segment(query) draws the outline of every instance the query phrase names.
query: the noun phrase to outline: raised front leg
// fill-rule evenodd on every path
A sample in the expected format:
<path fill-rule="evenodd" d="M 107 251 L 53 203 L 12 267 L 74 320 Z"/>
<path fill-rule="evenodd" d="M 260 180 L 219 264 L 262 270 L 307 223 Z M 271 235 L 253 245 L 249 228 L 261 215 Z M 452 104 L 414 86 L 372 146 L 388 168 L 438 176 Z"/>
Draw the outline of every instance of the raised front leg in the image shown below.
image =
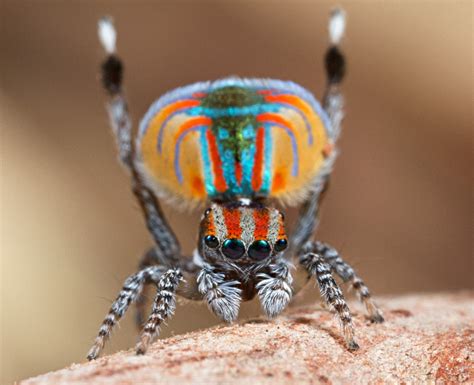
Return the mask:
<path fill-rule="evenodd" d="M 180 255 L 180 246 L 176 237 L 165 219 L 157 198 L 147 186 L 137 169 L 135 163 L 135 152 L 131 120 L 129 116 L 127 101 L 122 89 L 123 64 L 116 52 L 116 32 L 111 19 L 105 18 L 99 21 L 99 37 L 107 56 L 101 66 L 103 86 L 110 97 L 108 108 L 111 126 L 116 137 L 121 163 L 130 171 L 132 182 L 132 188 L 145 216 L 147 226 L 154 240 L 156 247 L 155 251 L 164 264 L 171 266 L 179 265 Z"/>
<path fill-rule="evenodd" d="M 105 318 L 99 330 L 99 332 L 92 347 L 89 352 L 87 358 L 90 360 L 97 358 L 103 348 L 106 341 L 108 339 L 113 328 L 116 324 L 123 316 L 132 302 L 133 302 L 137 299 L 141 292 L 146 281 L 159 282 L 160 277 L 166 269 L 161 266 L 150 266 L 128 277 L 125 282 L 121 291 L 116 299 L 112 304 L 108 314 Z"/>
<path fill-rule="evenodd" d="M 325 58 L 326 76 L 327 81 L 326 88 L 323 99 L 323 107 L 328 116 L 330 123 L 328 134 L 329 140 L 327 151 L 323 151 L 324 161 L 317 177 L 312 182 L 311 194 L 302 206 L 298 218 L 295 228 L 290 239 L 290 247 L 286 254 L 289 258 L 299 252 L 304 244 L 311 239 L 317 228 L 318 224 L 319 210 L 324 193 L 328 187 L 329 179 L 337 154 L 337 149 L 333 148 L 341 132 L 341 125 L 344 115 L 344 99 L 341 90 L 341 83 L 344 77 L 345 71 L 345 59 L 340 47 L 341 40 L 344 34 L 345 24 L 345 17 L 344 12 L 340 9 L 335 9 L 331 14 L 329 22 L 329 34 L 330 44 L 327 50 Z"/>
<path fill-rule="evenodd" d="M 349 282 L 356 293 L 360 301 L 365 305 L 371 321 L 376 323 L 380 323 L 384 321 L 382 314 L 380 310 L 375 303 L 372 298 L 368 288 L 360 277 L 356 273 L 352 267 L 346 262 L 342 258 L 336 249 L 328 244 L 316 241 L 318 242 L 309 242 L 303 249 L 304 252 L 313 252 L 322 256 L 326 262 L 330 265 L 332 270 L 345 282 Z"/>
<path fill-rule="evenodd" d="M 293 292 L 292 287 L 293 279 L 289 270 L 289 265 L 287 261 L 281 261 L 277 263 L 268 265 L 265 269 L 265 271 L 257 275 L 258 282 L 256 288 L 263 310 L 269 318 L 277 317 L 288 305 L 291 300 Z"/>
<path fill-rule="evenodd" d="M 329 306 L 330 308 L 334 309 L 341 323 L 342 331 L 348 350 L 357 350 L 359 347 L 354 338 L 354 331 L 352 323 L 352 318 L 348 307 L 341 290 L 335 281 L 331 274 L 331 268 L 322 256 L 312 252 L 301 255 L 300 259 L 300 263 L 308 272 L 312 276 L 316 278 L 319 286 L 321 295 Z"/>

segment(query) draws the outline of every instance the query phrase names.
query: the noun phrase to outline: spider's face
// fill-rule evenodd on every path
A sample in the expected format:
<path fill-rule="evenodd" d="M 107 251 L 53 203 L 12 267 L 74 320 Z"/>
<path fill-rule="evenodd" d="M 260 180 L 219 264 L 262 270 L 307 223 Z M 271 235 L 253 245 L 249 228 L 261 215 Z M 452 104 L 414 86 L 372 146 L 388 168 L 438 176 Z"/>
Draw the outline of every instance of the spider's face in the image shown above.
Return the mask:
<path fill-rule="evenodd" d="M 239 201 L 225 204 L 214 204 L 205 212 L 201 222 L 200 233 L 200 248 L 202 256 L 207 260 L 222 260 L 231 262 L 248 264 L 263 261 L 276 255 L 286 249 L 288 242 L 284 227 L 284 217 L 277 209 L 256 204 L 248 203 Z"/>

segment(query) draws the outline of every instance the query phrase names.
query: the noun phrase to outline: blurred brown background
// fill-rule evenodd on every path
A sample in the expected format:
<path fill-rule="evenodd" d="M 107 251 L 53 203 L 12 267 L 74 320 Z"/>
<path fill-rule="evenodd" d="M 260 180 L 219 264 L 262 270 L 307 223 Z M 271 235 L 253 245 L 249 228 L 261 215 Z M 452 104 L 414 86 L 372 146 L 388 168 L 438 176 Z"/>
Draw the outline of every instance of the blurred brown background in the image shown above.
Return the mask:
<path fill-rule="evenodd" d="M 192 82 L 234 74 L 291 79 L 309 88 L 320 98 L 324 84 L 322 59 L 327 43 L 327 14 L 335 2 L 301 1 L 141 2 L 1 1 L 0 99 L 2 138 L 1 212 L 2 292 L 2 384 L 83 360 L 101 321 L 126 276 L 134 271 L 138 257 L 151 243 L 139 211 L 130 192 L 128 178 L 116 161 L 116 152 L 104 109 L 105 98 L 97 80 L 102 53 L 96 37 L 96 20 L 106 13 L 114 16 L 119 33 L 118 46 L 126 65 L 126 86 L 135 123 L 144 113 L 153 100 L 166 90 Z M 472 160 L 472 5 L 471 1 L 341 2 L 348 12 L 348 29 L 344 47 L 350 67 L 344 87 L 347 97 L 347 117 L 340 146 L 342 150 L 325 204 L 319 237 L 341 248 L 376 294 L 448 290 L 473 287 L 471 192 Z M 203 305 L 188 304 L 180 307 L 162 336 L 215 325 L 216 321 Z M 198 215 L 181 214 L 169 207 L 164 208 L 188 252 L 195 243 Z M 136 335 L 131 316 L 127 316 L 111 340 L 107 352 L 134 346 Z M 258 303 L 244 304 L 242 316 L 259 315 Z M 316 290 L 306 290 L 305 300 L 319 300 Z"/>

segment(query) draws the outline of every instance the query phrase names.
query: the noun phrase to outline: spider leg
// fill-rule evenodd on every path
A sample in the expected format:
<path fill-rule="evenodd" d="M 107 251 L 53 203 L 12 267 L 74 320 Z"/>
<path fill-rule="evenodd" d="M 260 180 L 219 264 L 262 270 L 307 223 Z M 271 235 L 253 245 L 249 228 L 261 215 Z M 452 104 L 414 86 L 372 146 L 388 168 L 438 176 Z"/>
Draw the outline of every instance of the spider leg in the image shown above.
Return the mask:
<path fill-rule="evenodd" d="M 99 36 L 106 53 L 106 57 L 102 64 L 102 83 L 110 98 L 108 105 L 111 126 L 116 137 L 121 163 L 130 171 L 132 182 L 132 190 L 138 201 L 144 214 L 147 227 L 153 238 L 156 246 L 155 250 L 160 260 L 165 260 L 167 265 L 172 266 L 179 264 L 181 251 L 178 241 L 164 216 L 157 198 L 147 185 L 138 171 L 135 162 L 135 149 L 132 139 L 132 125 L 128 110 L 128 104 L 122 89 L 123 65 L 121 60 L 116 54 L 115 44 L 116 38 L 116 31 L 110 19 L 104 18 L 99 21 Z"/>
<path fill-rule="evenodd" d="M 197 273 L 200 270 L 193 259 L 185 256 L 180 262 L 179 267 L 185 280 L 185 284 L 179 286 L 178 291 L 179 295 L 190 300 L 202 300 L 202 296 L 199 292 L 196 281 Z M 149 284 L 157 282 L 149 279 L 144 282 L 143 289 L 135 301 L 135 306 L 136 310 L 135 317 L 135 323 L 138 330 L 141 331 L 146 321 L 146 315 L 147 293 L 149 288 Z M 138 272 L 150 266 L 168 266 L 167 261 L 160 257 L 160 255 L 156 250 L 156 248 L 151 248 L 143 255 L 139 263 Z"/>
<path fill-rule="evenodd" d="M 282 260 L 277 263 L 268 265 L 264 272 L 258 274 L 256 278 L 260 281 L 256 284 L 256 288 L 263 310 L 269 318 L 273 318 L 280 314 L 287 306 L 291 300 L 293 292 L 292 287 L 293 279 L 289 270 L 289 264 L 287 260 Z"/>
<path fill-rule="evenodd" d="M 148 284 L 152 283 L 154 282 L 150 280 L 145 280 L 142 290 L 135 301 L 135 323 L 138 331 L 141 331 L 143 327 L 146 320 L 145 312 L 147 300 Z M 159 255 L 155 249 L 156 248 L 151 248 L 143 255 L 139 263 L 138 268 L 138 272 L 148 267 L 153 266 L 160 265 L 164 265 L 164 263 L 159 257 Z"/>
<path fill-rule="evenodd" d="M 344 99 L 340 89 L 340 85 L 344 77 L 346 68 L 345 58 L 340 49 L 340 43 L 344 34 L 345 26 L 345 14 L 343 10 L 339 9 L 335 9 L 331 13 L 328 26 L 329 32 L 330 44 L 326 52 L 325 59 L 325 64 L 327 83 L 325 93 L 323 99 L 323 107 L 327 114 L 331 123 L 332 140 L 336 141 L 341 131 L 341 123 L 344 117 Z"/>
<path fill-rule="evenodd" d="M 305 246 L 304 250 L 308 252 L 313 252 L 322 256 L 327 263 L 331 266 L 331 270 L 335 272 L 344 282 L 349 282 L 356 293 L 358 298 L 365 306 L 371 321 L 377 323 L 382 323 L 384 319 L 380 310 L 372 299 L 370 292 L 368 288 L 360 277 L 356 273 L 352 267 L 346 262 L 342 258 L 336 249 L 328 244 L 317 241 L 318 242 L 310 242 Z"/>
<path fill-rule="evenodd" d="M 126 279 L 122 289 L 116 299 L 112 304 L 108 314 L 103 321 L 93 345 L 88 354 L 87 358 L 90 360 L 97 358 L 103 348 L 106 341 L 109 337 L 113 328 L 116 324 L 123 316 L 131 303 L 135 301 L 141 292 L 144 284 L 147 281 L 159 282 L 160 277 L 166 269 L 162 266 L 150 266 L 130 276 Z"/>
<path fill-rule="evenodd" d="M 237 318 L 240 306 L 242 290 L 239 287 L 241 282 L 234 280 L 226 280 L 225 274 L 217 271 L 215 267 L 205 264 L 202 269 L 197 278 L 198 289 L 206 301 L 210 310 L 219 318 L 228 323 L 232 322 Z"/>
<path fill-rule="evenodd" d="M 340 86 L 344 77 L 345 71 L 345 59 L 343 54 L 340 49 L 340 43 L 344 34 L 345 24 L 345 13 L 340 9 L 335 9 L 331 14 L 329 21 L 329 30 L 330 44 L 326 52 L 325 61 L 327 83 L 325 93 L 323 99 L 323 107 L 329 117 L 330 125 L 330 139 L 334 145 L 341 131 L 341 125 L 344 115 L 344 101 Z M 338 152 L 334 150 L 327 153 L 324 162 L 318 175 L 312 183 L 311 194 L 301 208 L 297 223 L 291 237 L 290 246 L 286 255 L 289 256 L 297 254 L 303 246 L 309 240 L 316 230 L 319 223 L 318 216 L 322 198 L 328 187 L 330 173 Z"/>
<path fill-rule="evenodd" d="M 352 323 L 352 318 L 348 307 L 341 290 L 335 281 L 331 274 L 331 266 L 325 261 L 323 257 L 315 253 L 310 252 L 303 254 L 300 258 L 300 263 L 307 271 L 310 275 L 316 278 L 319 286 L 321 295 L 330 308 L 334 309 L 341 323 L 342 332 L 348 349 L 351 350 L 357 350 L 359 347 L 354 338 L 354 329 Z"/>
<path fill-rule="evenodd" d="M 170 318 L 174 313 L 176 305 L 176 293 L 178 285 L 184 279 L 179 269 L 170 269 L 161 275 L 157 283 L 157 293 L 153 305 L 152 311 L 145 325 L 138 344 L 137 343 L 136 350 L 137 354 L 144 354 L 147 350 L 154 337 L 158 334 L 160 325 L 168 318 Z"/>

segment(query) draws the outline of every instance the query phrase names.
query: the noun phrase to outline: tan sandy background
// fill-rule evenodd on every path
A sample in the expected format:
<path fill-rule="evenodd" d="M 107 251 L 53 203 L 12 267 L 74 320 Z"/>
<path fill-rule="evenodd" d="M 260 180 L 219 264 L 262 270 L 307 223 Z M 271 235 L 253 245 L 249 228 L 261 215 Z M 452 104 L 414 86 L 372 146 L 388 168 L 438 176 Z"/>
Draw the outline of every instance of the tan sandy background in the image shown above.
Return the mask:
<path fill-rule="evenodd" d="M 168 89 L 199 80 L 213 79 L 232 74 L 290 79 L 302 84 L 321 97 L 324 83 L 322 60 L 326 45 L 326 18 L 334 2 L 300 1 L 143 2 L 43 1 L 5 0 L 0 3 L 1 251 L 1 383 L 5 383 L 83 360 L 102 319 L 126 276 L 134 270 L 139 255 L 151 244 L 138 209 L 129 190 L 129 179 L 119 166 L 104 110 L 105 99 L 97 80 L 97 66 L 103 55 L 96 39 L 96 20 L 106 13 L 114 16 L 119 32 L 119 51 L 126 64 L 126 87 L 135 121 L 142 116 L 153 100 Z M 345 88 L 348 105 L 340 156 L 325 205 L 319 237 L 339 247 L 377 294 L 445 290 L 473 287 L 472 222 L 472 3 L 468 1 L 376 1 L 342 2 L 349 14 L 348 36 L 343 45 L 350 65 Z M 184 304 L 161 335 L 165 336 L 205 327 L 217 323 L 203 305 Z M 195 243 L 198 215 L 180 214 L 171 207 L 164 208 L 188 252 Z M 131 316 L 122 321 L 106 352 L 134 346 L 136 335 Z M 242 316 L 254 316 L 259 313 L 257 302 L 243 305 Z M 308 289 L 302 301 L 318 300 L 317 291 Z"/>

